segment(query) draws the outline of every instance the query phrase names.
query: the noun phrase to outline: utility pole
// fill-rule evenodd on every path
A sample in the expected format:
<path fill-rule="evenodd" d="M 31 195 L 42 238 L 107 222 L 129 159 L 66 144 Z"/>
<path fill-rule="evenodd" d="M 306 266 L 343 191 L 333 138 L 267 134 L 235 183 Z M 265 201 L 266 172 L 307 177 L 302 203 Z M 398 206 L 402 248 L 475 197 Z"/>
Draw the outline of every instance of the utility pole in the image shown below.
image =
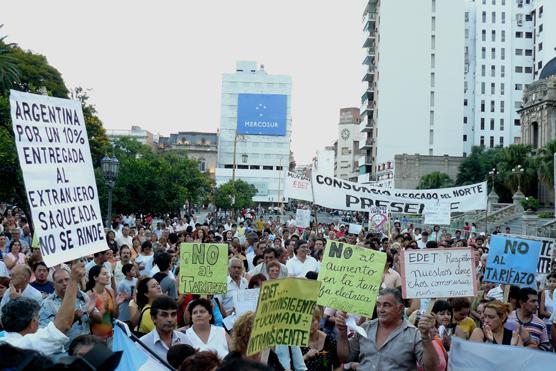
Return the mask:
<path fill-rule="evenodd" d="M 235 213 L 236 195 L 236 191 L 235 178 L 237 163 L 236 159 L 237 141 L 238 138 L 237 129 L 234 133 L 233 159 L 232 178 L 233 191 L 232 204 L 232 217 L 235 221 Z"/>

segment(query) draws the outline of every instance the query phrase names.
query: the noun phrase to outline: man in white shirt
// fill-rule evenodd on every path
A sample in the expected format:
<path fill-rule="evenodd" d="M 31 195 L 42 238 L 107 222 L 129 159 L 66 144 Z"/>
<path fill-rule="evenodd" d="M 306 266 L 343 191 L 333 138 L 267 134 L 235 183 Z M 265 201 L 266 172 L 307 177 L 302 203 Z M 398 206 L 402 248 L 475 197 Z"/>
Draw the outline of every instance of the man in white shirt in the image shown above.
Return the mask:
<path fill-rule="evenodd" d="M 28 265 L 21 265 L 17 264 L 11 271 L 11 281 L 9 291 L 5 292 L 0 303 L 0 309 L 10 301 L 22 297 L 30 298 L 38 302 L 39 307 L 42 303 L 43 298 L 40 292 L 29 284 L 32 272 Z"/>
<path fill-rule="evenodd" d="M 133 242 L 132 237 L 128 234 L 130 234 L 130 229 L 127 225 L 123 227 L 121 235 L 116 239 L 119 249 L 122 245 L 126 245 L 130 247 L 133 246 Z"/>
<path fill-rule="evenodd" d="M 64 351 L 64 345 L 70 340 L 65 334 L 72 326 L 75 310 L 74 306 L 77 298 L 78 285 L 85 274 L 84 266 L 81 262 L 77 262 L 72 266 L 71 279 L 66 291 L 64 298 L 54 320 L 45 327 L 39 329 L 39 316 L 40 304 L 35 300 L 25 297 L 20 297 L 7 303 L 2 309 L 1 314 L 1 320 L 7 335 L 0 338 L 0 342 L 4 342 L 19 348 L 38 351 L 46 355 L 50 355 Z"/>
<path fill-rule="evenodd" d="M 175 300 L 167 296 L 161 296 L 154 300 L 151 306 L 150 313 L 152 320 L 155 325 L 155 329 L 140 338 L 140 339 L 148 348 L 152 350 L 163 359 L 166 360 L 167 353 L 170 348 L 177 344 L 187 344 L 192 345 L 187 335 L 181 332 L 175 330 L 177 322 L 177 305 Z"/>
<path fill-rule="evenodd" d="M 288 271 L 289 276 L 298 277 L 305 277 L 306 273 L 310 271 L 319 272 L 319 266 L 317 260 L 309 255 L 310 252 L 307 241 L 303 240 L 298 240 L 294 249 L 295 256 L 289 260 L 286 264 Z"/>
<path fill-rule="evenodd" d="M 263 252 L 263 262 L 258 265 L 247 274 L 247 279 L 257 274 L 262 273 L 267 279 L 269 278 L 267 270 L 267 265 L 274 260 L 278 260 L 279 251 L 271 247 L 267 247 Z M 288 271 L 286 265 L 280 263 L 280 271 L 279 278 L 286 278 L 288 275 Z"/>
<path fill-rule="evenodd" d="M 429 234 L 427 231 L 423 231 L 421 235 L 421 238 L 418 240 L 417 241 L 418 248 L 422 249 L 426 248 L 426 245 L 428 241 Z"/>
<path fill-rule="evenodd" d="M 237 302 L 238 290 L 244 290 L 248 288 L 248 281 L 242 277 L 244 267 L 243 263 L 240 259 L 236 258 L 231 258 L 228 265 L 229 275 L 227 281 L 227 290 L 226 294 L 220 295 L 219 299 L 225 311 L 228 315 L 232 313 L 234 309 L 235 303 Z"/>

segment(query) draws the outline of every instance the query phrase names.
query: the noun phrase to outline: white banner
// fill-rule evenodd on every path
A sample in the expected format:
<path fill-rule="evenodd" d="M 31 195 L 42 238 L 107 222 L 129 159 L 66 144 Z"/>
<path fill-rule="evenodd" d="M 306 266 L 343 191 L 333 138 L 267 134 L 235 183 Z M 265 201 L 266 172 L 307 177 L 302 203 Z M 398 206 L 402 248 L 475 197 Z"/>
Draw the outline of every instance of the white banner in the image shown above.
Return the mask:
<path fill-rule="evenodd" d="M 453 249 L 424 249 L 420 250 L 410 249 L 402 251 L 401 260 L 402 291 L 404 298 L 434 298 L 457 297 L 470 297 L 475 296 L 476 287 L 475 282 L 475 268 L 472 251 L 466 248 L 462 249 L 451 248 Z"/>
<path fill-rule="evenodd" d="M 448 358 L 449 362 L 448 366 L 448 370 L 453 371 L 472 371 L 513 370 L 553 370 L 556 363 L 556 354 L 549 352 L 545 352 L 532 349 L 526 347 L 501 345 L 479 342 L 467 341 L 452 335 L 451 342 L 451 346 Z"/>
<path fill-rule="evenodd" d="M 394 213 L 417 214 L 422 214 L 426 205 L 435 205 L 441 202 L 449 206 L 451 212 L 460 212 L 486 209 L 487 203 L 487 191 L 486 182 L 464 186 L 440 189 L 422 190 L 414 190 L 392 189 L 373 187 L 319 174 L 313 174 L 312 184 L 315 198 L 314 202 L 319 205 L 328 208 L 344 210 L 369 212 L 372 206 L 389 207 L 390 212 Z"/>
<path fill-rule="evenodd" d="M 107 249 L 88 139 L 80 101 L 56 98 L 19 92 L 12 90 L 10 96 L 11 116 L 19 160 L 22 171 L 33 222 L 45 263 L 50 267 L 54 265 Z"/>
<path fill-rule="evenodd" d="M 296 209 L 296 221 L 295 225 L 296 227 L 307 228 L 310 226 L 311 216 L 311 210 L 300 209 Z"/>
<path fill-rule="evenodd" d="M 310 202 L 314 202 L 313 201 L 311 186 L 311 180 L 308 178 L 288 171 L 286 178 L 285 184 L 284 197 L 296 199 Z"/>

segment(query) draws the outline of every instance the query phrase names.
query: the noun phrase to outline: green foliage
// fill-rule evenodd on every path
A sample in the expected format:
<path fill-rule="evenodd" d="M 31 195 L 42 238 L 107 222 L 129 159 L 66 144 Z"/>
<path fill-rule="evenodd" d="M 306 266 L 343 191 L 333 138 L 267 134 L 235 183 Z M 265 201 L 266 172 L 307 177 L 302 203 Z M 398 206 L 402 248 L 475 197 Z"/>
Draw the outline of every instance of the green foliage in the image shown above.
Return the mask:
<path fill-rule="evenodd" d="M 105 155 L 109 149 L 110 143 L 105 130 L 101 121 L 97 115 L 96 109 L 93 105 L 89 103 L 89 97 L 86 91 L 81 87 L 76 87 L 71 93 L 71 98 L 81 101 L 82 109 L 84 117 L 90 149 L 94 167 L 100 166 L 100 161 Z"/>
<path fill-rule="evenodd" d="M 552 140 L 543 147 L 539 149 L 536 157 L 538 173 L 539 179 L 548 186 L 551 187 L 554 185 L 554 154 L 556 151 L 556 140 Z"/>
<path fill-rule="evenodd" d="M 554 218 L 554 213 L 550 211 L 542 211 L 538 213 L 538 217 L 544 219 L 550 218 Z"/>
<path fill-rule="evenodd" d="M 422 176 L 418 185 L 418 189 L 432 189 L 447 188 L 453 186 L 454 182 L 449 176 L 448 174 L 439 172 L 432 172 L 432 173 Z"/>
<path fill-rule="evenodd" d="M 235 182 L 231 181 L 221 185 L 216 189 L 214 198 L 215 204 L 218 207 L 226 210 L 248 208 L 255 206 L 252 198 L 256 195 L 257 191 L 256 187 L 242 180 L 235 180 Z"/>
<path fill-rule="evenodd" d="M 521 200 L 521 204 L 525 210 L 531 210 L 535 211 L 540 207 L 540 203 L 539 202 L 536 198 L 532 197 L 525 197 L 525 198 Z"/>
<path fill-rule="evenodd" d="M 122 138 L 115 141 L 114 146 L 114 154 L 120 162 L 119 173 L 113 193 L 113 213 L 151 213 L 156 215 L 172 211 L 178 211 L 187 202 L 198 203 L 204 200 L 211 191 L 211 183 L 207 175 L 199 171 L 197 162 L 177 153 L 167 152 L 160 154 L 153 152 L 150 147 L 129 138 Z M 106 206 L 106 198 L 107 190 L 102 174 L 97 173 L 97 179 L 103 210 Z"/>

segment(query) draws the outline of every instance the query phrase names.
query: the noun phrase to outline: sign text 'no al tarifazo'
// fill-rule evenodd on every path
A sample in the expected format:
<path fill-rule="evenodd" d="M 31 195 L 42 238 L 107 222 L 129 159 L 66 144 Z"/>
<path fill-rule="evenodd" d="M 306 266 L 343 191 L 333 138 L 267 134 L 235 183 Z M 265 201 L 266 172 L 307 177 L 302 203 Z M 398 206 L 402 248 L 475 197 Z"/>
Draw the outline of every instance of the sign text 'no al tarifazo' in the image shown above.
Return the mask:
<path fill-rule="evenodd" d="M 12 90 L 10 96 L 11 116 L 19 160 L 22 171 L 33 222 L 45 263 L 50 267 L 57 264 L 107 249 L 88 139 L 80 101 L 63 99 L 25 93 Z"/>

